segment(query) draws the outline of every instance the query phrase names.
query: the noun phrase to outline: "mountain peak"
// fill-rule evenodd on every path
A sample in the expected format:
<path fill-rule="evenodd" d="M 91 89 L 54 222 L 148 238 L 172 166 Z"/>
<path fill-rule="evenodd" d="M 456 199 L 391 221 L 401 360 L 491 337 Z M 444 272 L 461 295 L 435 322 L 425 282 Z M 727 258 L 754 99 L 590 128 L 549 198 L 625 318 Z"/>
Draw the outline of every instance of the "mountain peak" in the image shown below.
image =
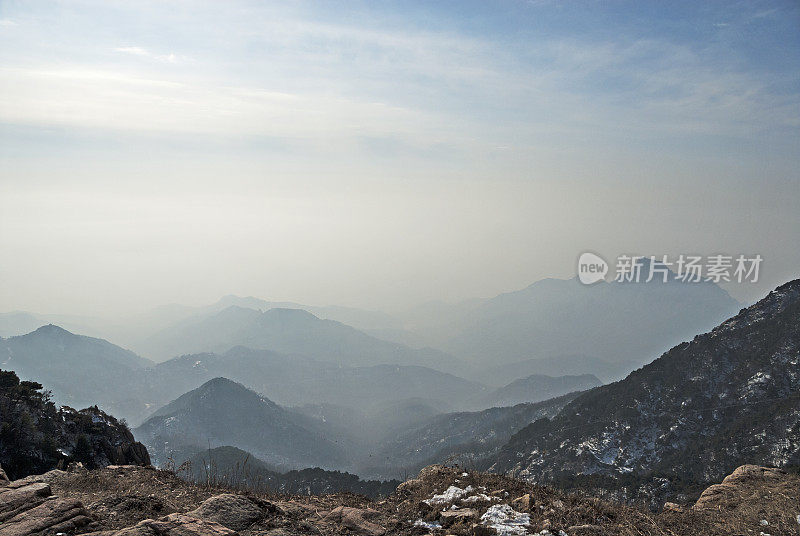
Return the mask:
<path fill-rule="evenodd" d="M 42 326 L 31 332 L 31 334 L 44 335 L 75 335 L 59 326 L 52 324 L 48 324 Z"/>
<path fill-rule="evenodd" d="M 199 391 L 222 390 L 230 391 L 244 391 L 254 393 L 241 384 L 224 377 L 220 376 L 209 380 L 196 389 Z"/>
<path fill-rule="evenodd" d="M 276 307 L 262 313 L 266 317 L 274 317 L 288 319 L 301 319 L 310 321 L 313 320 L 320 320 L 320 318 L 307 310 L 296 308 L 280 307 Z"/>

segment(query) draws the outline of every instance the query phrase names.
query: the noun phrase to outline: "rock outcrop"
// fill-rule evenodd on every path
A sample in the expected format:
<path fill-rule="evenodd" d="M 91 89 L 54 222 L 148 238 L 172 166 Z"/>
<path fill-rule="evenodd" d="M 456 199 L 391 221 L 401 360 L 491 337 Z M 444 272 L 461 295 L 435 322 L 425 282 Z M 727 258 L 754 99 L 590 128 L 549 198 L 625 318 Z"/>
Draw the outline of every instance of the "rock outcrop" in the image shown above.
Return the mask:
<path fill-rule="evenodd" d="M 27 536 L 46 535 L 70 532 L 86 527 L 93 522 L 93 518 L 80 501 L 73 499 L 63 499 L 53 496 L 50 485 L 44 482 L 32 482 L 28 480 L 10 481 L 6 478 L 0 481 L 0 536 Z M 0 475 L 5 476 L 1 468 Z"/>
<path fill-rule="evenodd" d="M 18 479 L 79 462 L 89 469 L 102 467 L 112 464 L 127 464 L 150 465 L 150 458 L 144 445 L 136 441 L 126 424 L 94 406 L 79 411 L 66 406 L 58 407 L 51 401 L 49 393 L 37 382 L 23 381 L 13 372 L 0 370 L 0 426 L 4 431 L 0 446 L 0 460 L 9 478 Z"/>
<path fill-rule="evenodd" d="M 193 516 L 175 513 L 156 520 L 152 519 L 143 520 L 134 526 L 114 532 L 110 531 L 94 533 L 94 536 L 232 536 L 238 533 L 218 523 L 197 518 Z"/>
<path fill-rule="evenodd" d="M 430 466 L 385 500 L 377 501 L 348 493 L 299 497 L 258 496 L 200 486 L 181 480 L 173 473 L 134 466 L 114 466 L 97 470 L 73 468 L 5 483 L 0 489 L 0 536 L 54 536 L 58 533 L 93 536 L 312 536 L 335 535 L 364 536 L 420 536 L 426 534 L 462 536 L 633 536 L 762 534 L 800 535 L 800 477 L 784 471 L 756 466 L 743 466 L 705 492 L 693 507 L 673 505 L 658 514 L 585 496 L 573 495 L 551 488 L 540 487 L 508 477 L 441 466 Z"/>
<path fill-rule="evenodd" d="M 279 508 L 269 501 L 253 497 L 228 493 L 212 497 L 203 502 L 200 507 L 188 513 L 189 516 L 216 522 L 232 530 L 240 531 L 249 528 L 254 524 L 280 512 Z"/>
<path fill-rule="evenodd" d="M 367 536 L 381 536 L 386 533 L 386 529 L 373 521 L 381 517 L 380 512 L 372 509 L 365 509 L 343 506 L 339 506 L 333 510 L 324 517 L 324 521 L 335 526 L 338 525 L 356 533 Z"/>
<path fill-rule="evenodd" d="M 742 498 L 751 494 L 753 490 L 771 486 L 785 481 L 787 475 L 786 471 L 776 468 L 765 467 L 754 465 L 742 465 L 736 469 L 720 483 L 708 487 L 700 496 L 692 508 L 696 510 L 711 509 L 720 510 L 740 503 Z"/>

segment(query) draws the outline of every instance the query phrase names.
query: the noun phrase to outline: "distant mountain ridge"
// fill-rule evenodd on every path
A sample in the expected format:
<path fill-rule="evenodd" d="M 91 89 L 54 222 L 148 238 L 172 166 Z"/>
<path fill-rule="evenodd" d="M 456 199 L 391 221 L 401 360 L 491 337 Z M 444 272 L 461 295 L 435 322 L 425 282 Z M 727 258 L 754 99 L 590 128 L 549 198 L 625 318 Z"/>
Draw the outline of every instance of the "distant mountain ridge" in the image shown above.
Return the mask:
<path fill-rule="evenodd" d="M 741 305 L 714 283 L 684 283 L 673 279 L 668 282 L 632 283 L 601 282 L 591 286 L 582 285 L 577 278 L 567 280 L 543 279 L 522 290 L 499 295 L 472 309 L 459 324 L 449 338 L 437 346 L 456 355 L 479 361 L 488 354 L 499 364 L 564 354 L 581 354 L 612 363 L 627 361 L 647 362 L 680 341 L 711 328 L 738 310 Z M 596 373 L 589 361 L 580 373 Z M 546 370 L 537 370 L 542 374 L 553 374 Z"/>
<path fill-rule="evenodd" d="M 333 443 L 322 434 L 303 425 L 312 421 L 304 419 L 237 383 L 225 378 L 215 378 L 176 399 L 158 410 L 143 424 L 134 430 L 135 436 L 147 446 L 154 460 L 163 464 L 175 451 L 179 457 L 211 446 L 230 445 L 249 451 L 274 467 L 291 469 L 312 466 L 327 468 L 342 466 L 347 458 L 342 447 Z"/>
<path fill-rule="evenodd" d="M 491 392 L 481 399 L 481 405 L 485 407 L 503 407 L 512 406 L 523 403 L 534 403 L 559 397 L 572 392 L 583 391 L 602 385 L 601 381 L 595 376 L 590 374 L 578 375 L 569 375 L 557 377 L 535 374 L 530 376 L 514 380 L 507 385 Z"/>
<path fill-rule="evenodd" d="M 550 357 L 544 357 L 490 366 L 480 369 L 475 375 L 488 384 L 499 387 L 504 386 L 518 379 L 532 375 L 541 374 L 551 376 L 572 376 L 585 374 L 587 370 L 593 370 L 592 375 L 605 382 L 609 382 L 624 378 L 630 371 L 635 369 L 638 360 L 612 363 L 589 355 L 571 354 L 561 354 Z"/>
<path fill-rule="evenodd" d="M 462 404 L 486 390 L 483 386 L 456 376 L 428 368 L 414 365 L 405 366 L 384 364 L 360 367 L 348 367 L 291 354 L 282 354 L 268 350 L 256 350 L 244 347 L 235 347 L 221 354 L 209 353 L 183 356 L 158 364 L 148 375 L 153 394 L 170 393 L 177 396 L 216 376 L 224 376 L 241 383 L 258 392 L 269 394 L 271 398 L 285 405 L 317 404 L 322 403 L 358 407 L 376 405 L 393 400 L 421 397 L 456 405 Z"/>
<path fill-rule="evenodd" d="M 386 436 L 375 457 L 379 460 L 391 460 L 392 464 L 387 467 L 361 465 L 358 472 L 382 478 L 395 477 L 404 472 L 412 473 L 427 465 L 434 463 L 458 463 L 464 466 L 486 466 L 492 458 L 511 437 L 515 433 L 537 419 L 554 416 L 567 404 L 578 396 L 578 392 L 541 402 L 519 404 L 512 407 L 496 407 L 479 411 L 446 413 L 429 418 L 420 424 L 399 430 L 395 434 Z"/>
<path fill-rule="evenodd" d="M 224 446 L 201 451 L 187 459 L 189 476 L 194 481 L 206 484 L 229 486 L 254 490 L 267 490 L 273 493 L 284 493 L 294 495 L 310 495 L 329 494 L 343 491 L 367 496 L 372 498 L 385 497 L 392 493 L 400 482 L 390 481 L 361 480 L 358 476 L 345 472 L 324 470 L 319 468 L 308 468 L 281 473 L 248 452 L 231 446 Z M 182 464 L 184 460 L 177 460 L 175 464 Z"/>
<path fill-rule="evenodd" d="M 74 334 L 56 326 L 44 326 L 29 334 L 0 340 L 0 366 L 17 371 L 24 378 L 41 378 L 46 388 L 52 390 L 56 402 L 73 406 L 96 404 L 117 415 L 138 423 L 160 406 L 218 376 L 226 376 L 262 393 L 268 393 L 283 405 L 328 404 L 358 407 L 417 397 L 428 398 L 437 406 L 449 408 L 461 407 L 486 389 L 481 385 L 447 373 L 416 365 L 381 365 L 350 367 L 294 354 L 286 354 L 237 346 L 221 354 L 206 353 L 180 356 L 157 365 L 107 341 Z"/>
<path fill-rule="evenodd" d="M 154 363 L 104 340 L 75 334 L 53 325 L 45 325 L 28 334 L 0 340 L 0 368 L 13 370 L 24 379 L 34 379 L 54 391 L 54 398 L 57 403 L 81 407 L 103 403 L 115 413 L 120 407 L 108 403 L 119 398 L 118 386 L 136 376 Z"/>
<path fill-rule="evenodd" d="M 176 355 L 207 352 L 224 352 L 236 346 L 271 350 L 282 353 L 299 354 L 318 360 L 350 366 L 361 366 L 383 364 L 420 365 L 445 370 L 457 365 L 460 360 L 441 351 L 430 349 L 413 349 L 404 345 L 381 340 L 339 322 L 321 319 L 306 310 L 297 309 L 275 308 L 263 311 L 235 306 L 231 306 L 211 316 L 188 320 L 180 325 L 171 327 L 152 336 L 147 343 L 149 354 L 159 358 L 172 357 Z"/>
<path fill-rule="evenodd" d="M 753 463 L 773 466 L 800 465 L 800 279 L 779 287 L 762 300 L 719 325 L 714 330 L 677 345 L 650 364 L 634 372 L 624 380 L 588 391 L 569 404 L 552 420 L 542 419 L 519 431 L 500 452 L 492 469 L 536 481 L 556 481 L 568 487 L 582 484 L 618 490 L 629 498 L 645 490 L 651 496 L 659 497 L 719 479 L 741 463 Z"/>

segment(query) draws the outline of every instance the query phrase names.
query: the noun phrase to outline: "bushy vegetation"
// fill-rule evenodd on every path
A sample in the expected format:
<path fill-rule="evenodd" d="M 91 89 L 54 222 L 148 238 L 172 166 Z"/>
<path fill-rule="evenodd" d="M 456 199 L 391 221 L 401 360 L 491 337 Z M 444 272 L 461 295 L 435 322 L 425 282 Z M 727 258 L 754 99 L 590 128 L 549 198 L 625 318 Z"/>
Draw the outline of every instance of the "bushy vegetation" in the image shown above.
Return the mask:
<path fill-rule="evenodd" d="M 174 470 L 178 475 L 211 488 L 219 487 L 258 492 L 285 493 L 291 495 L 318 495 L 345 492 L 355 493 L 374 498 L 387 496 L 392 493 L 400 482 L 396 481 L 361 480 L 357 475 L 345 472 L 325 470 L 317 467 L 281 472 L 252 456 L 247 452 L 234 447 L 224 446 L 197 453 Z"/>
<path fill-rule="evenodd" d="M 0 464 L 11 478 L 48 470 L 57 464 L 62 457 L 57 448 L 55 440 L 59 418 L 59 411 L 51 401 L 49 392 L 44 391 L 41 384 L 29 381 L 21 381 L 14 372 L 0 370 Z"/>
<path fill-rule="evenodd" d="M 146 451 L 142 446 L 134 444 L 133 437 L 126 424 L 104 413 L 96 406 L 79 411 L 66 406 L 58 408 L 51 400 L 49 391 L 44 390 L 40 383 L 20 380 L 14 371 L 0 371 L 0 464 L 12 479 L 45 472 L 54 468 L 64 467 L 71 462 L 80 462 L 89 469 L 113 463 L 150 463 Z"/>

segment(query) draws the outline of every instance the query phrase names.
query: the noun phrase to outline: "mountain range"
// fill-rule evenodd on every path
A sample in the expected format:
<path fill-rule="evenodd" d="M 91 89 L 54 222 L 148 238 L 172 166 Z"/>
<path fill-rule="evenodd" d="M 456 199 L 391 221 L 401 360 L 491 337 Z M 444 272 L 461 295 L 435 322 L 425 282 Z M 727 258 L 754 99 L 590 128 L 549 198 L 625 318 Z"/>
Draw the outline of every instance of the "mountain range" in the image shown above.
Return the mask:
<path fill-rule="evenodd" d="M 580 375 L 570 375 L 555 377 L 545 375 L 536 374 L 515 380 L 506 385 L 487 394 L 482 400 L 480 405 L 484 407 L 497 407 L 512 406 L 522 403 L 534 403 L 556 398 L 569 393 L 587 390 L 603 384 L 596 376 L 590 374 Z"/>
<path fill-rule="evenodd" d="M 129 414 L 129 401 L 126 396 L 120 396 L 119 386 L 138 376 L 154 363 L 104 340 L 75 334 L 53 325 L 45 325 L 28 334 L 0 340 L 0 368 L 14 371 L 24 379 L 35 379 L 52 391 L 55 402 L 75 407 L 81 407 L 100 403 L 115 414 Z"/>
<path fill-rule="evenodd" d="M 192 318 L 155 334 L 144 342 L 144 354 L 162 359 L 187 353 L 224 352 L 236 346 L 243 346 L 255 349 L 267 349 L 283 353 L 298 354 L 318 360 L 345 366 L 363 366 L 379 364 L 422 365 L 441 370 L 449 370 L 458 366 L 460 360 L 443 352 L 431 349 L 413 349 L 401 344 L 384 341 L 368 335 L 354 328 L 336 321 L 320 319 L 311 313 L 301 309 L 275 308 L 264 311 L 236 306 L 231 306 L 217 313 L 199 318 Z"/>
<path fill-rule="evenodd" d="M 303 425 L 314 422 L 293 413 L 237 383 L 224 378 L 214 378 L 196 389 L 182 395 L 157 411 L 133 433 L 146 445 L 154 460 L 162 464 L 170 457 L 191 455 L 210 446 L 232 445 L 247 450 L 273 467 L 293 469 L 300 467 L 317 466 L 328 468 L 340 467 L 346 463 L 345 445 L 337 445 L 322 432 Z"/>
<path fill-rule="evenodd" d="M 581 394 L 552 419 L 541 419 L 522 429 L 503 447 L 491 469 L 532 480 L 556 482 L 568 487 L 596 487 L 614 490 L 626 497 L 662 497 L 665 492 L 679 493 L 718 479 L 743 462 L 782 467 L 800 464 L 800 279 L 780 286 L 763 299 L 724 322 L 711 331 L 676 346 L 625 379 Z"/>
<path fill-rule="evenodd" d="M 271 400 L 226 378 L 214 378 L 159 409 L 134 431 L 135 436 L 147 446 L 155 462 L 162 465 L 169 460 L 176 465 L 201 455 L 210 448 L 233 447 L 247 451 L 279 471 L 317 466 L 329 469 L 352 470 L 364 477 L 384 479 L 399 478 L 431 462 L 455 455 L 472 461 L 483 460 L 496 453 L 512 434 L 538 418 L 554 416 L 566 404 L 577 396 L 578 392 L 543 402 L 496 408 L 473 412 L 443 413 L 425 400 L 411 399 L 380 406 L 372 411 L 327 405 L 309 405 L 297 408 L 282 407 Z"/>
<path fill-rule="evenodd" d="M 728 293 L 713 283 L 689 283 L 680 281 L 673 276 L 666 282 L 633 283 L 601 282 L 591 286 L 582 285 L 577 279 L 547 279 L 539 281 L 521 290 L 500 295 L 470 308 L 458 321 L 439 331 L 428 344 L 475 363 L 485 364 L 488 355 L 495 366 L 529 360 L 546 360 L 567 354 L 586 356 L 578 370 L 571 370 L 570 374 L 595 374 L 605 381 L 618 379 L 634 368 L 653 360 L 667 348 L 711 328 L 738 310 L 741 306 Z M 541 366 L 528 373 L 562 375 L 556 358 L 552 361 L 540 361 Z M 608 370 L 607 363 L 624 365 L 621 376 L 618 371 Z M 617 377 L 608 377 L 610 373 L 617 372 Z"/>
<path fill-rule="evenodd" d="M 574 279 L 544 279 L 525 288 L 486 299 L 474 299 L 457 303 L 432 302 L 404 311 L 390 313 L 338 306 L 319 307 L 288 302 L 268 301 L 253 297 L 226 296 L 211 305 L 196 307 L 173 304 L 132 316 L 106 319 L 20 312 L 0 314 L 0 335 L 21 335 L 42 324 L 55 323 L 71 331 L 102 338 L 121 344 L 156 362 L 182 355 L 207 352 L 220 353 L 239 345 L 293 354 L 355 366 L 382 363 L 427 366 L 496 387 L 535 373 L 553 376 L 593 374 L 605 382 L 623 378 L 629 372 L 660 355 L 663 350 L 712 327 L 736 312 L 741 306 L 715 283 L 684 283 L 671 274 L 668 282 L 632 283 L 602 282 L 588 287 Z M 486 372 L 503 367 L 514 373 L 495 380 Z"/>
<path fill-rule="evenodd" d="M 535 371 L 543 363 L 570 373 L 585 360 L 582 353 L 504 362 L 473 369 L 442 352 L 435 354 L 454 361 L 446 372 L 410 363 L 427 352 L 377 339 L 348 326 L 293 309 L 258 310 L 231 306 L 162 332 L 216 350 L 238 341 L 272 346 L 258 349 L 235 344 L 225 350 L 182 355 L 157 364 L 103 340 L 74 334 L 51 324 L 27 334 L 0 340 L 1 367 L 17 370 L 23 379 L 41 378 L 59 402 L 75 405 L 95 402 L 143 422 L 133 433 L 148 446 L 156 463 L 187 460 L 210 448 L 231 447 L 246 450 L 280 472 L 317 466 L 324 470 L 348 470 L 372 478 L 398 478 L 434 461 L 455 460 L 526 479 L 570 488 L 595 489 L 627 501 L 689 495 L 745 462 L 783 466 L 800 465 L 800 372 L 800 281 L 792 281 L 704 334 L 675 346 L 651 363 L 606 386 L 590 373 L 547 376 Z M 688 287 L 674 280 L 659 290 L 637 290 L 627 285 L 588 287 L 589 293 L 660 295 L 668 303 L 678 303 Z M 637 360 L 587 358 L 588 362 L 617 366 Z M 605 317 L 626 318 L 635 313 L 646 314 L 648 304 L 637 309 Z M 721 296 L 713 287 L 700 287 L 713 303 Z M 569 326 L 569 312 L 567 307 L 554 316 Z M 484 308 L 485 303 L 472 303 L 468 319 Z M 623 330 L 619 325 L 606 335 L 613 341 Z M 485 384 L 461 376 L 483 376 Z M 652 321 L 639 321 L 638 327 L 652 325 Z M 597 335 L 599 349 L 607 340 Z M 407 363 L 385 362 L 399 357 Z M 632 355 L 620 347 L 619 355 Z"/>

